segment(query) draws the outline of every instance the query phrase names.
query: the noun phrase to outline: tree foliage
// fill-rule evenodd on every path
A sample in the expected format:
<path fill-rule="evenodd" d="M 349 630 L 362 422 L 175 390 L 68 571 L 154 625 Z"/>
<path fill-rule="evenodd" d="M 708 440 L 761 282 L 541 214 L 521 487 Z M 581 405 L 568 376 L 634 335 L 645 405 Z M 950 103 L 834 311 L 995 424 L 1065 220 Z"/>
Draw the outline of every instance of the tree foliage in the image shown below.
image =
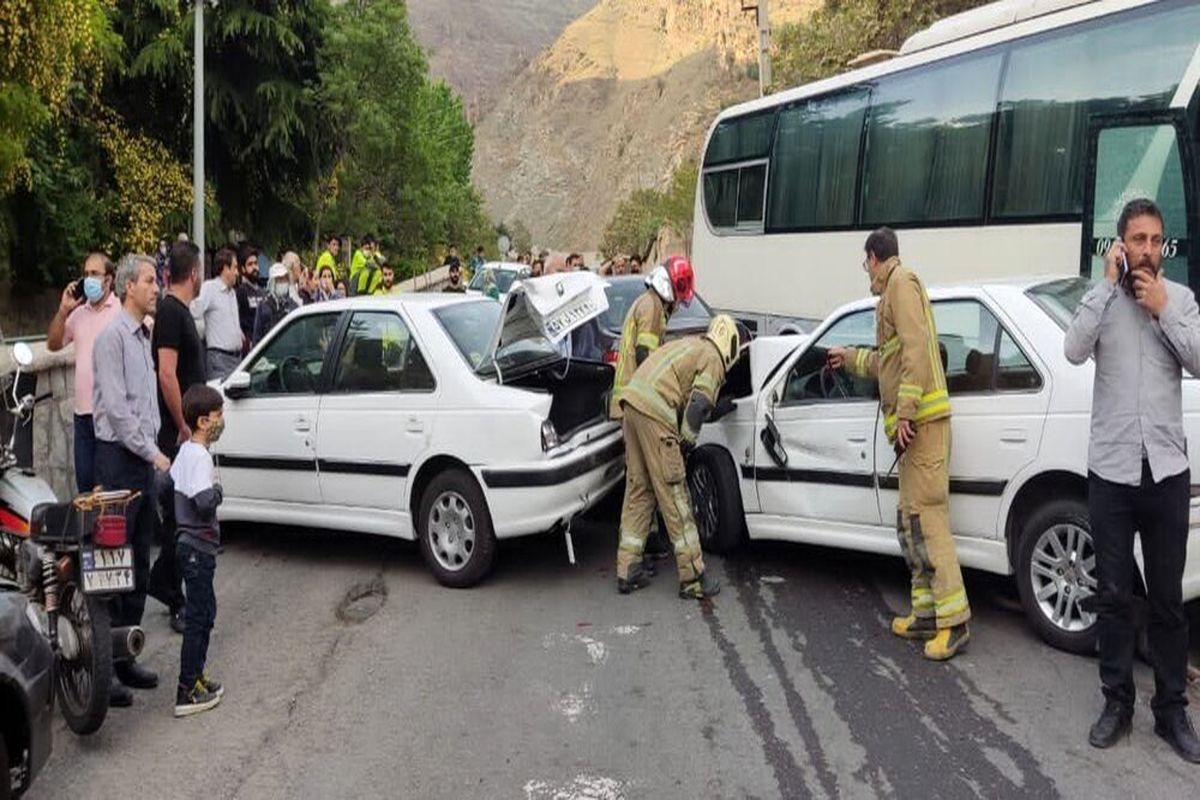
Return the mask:
<path fill-rule="evenodd" d="M 698 170 L 697 162 L 689 160 L 677 167 L 672 174 L 669 184 L 664 190 L 644 189 L 636 190 L 618 204 L 602 235 L 600 249 L 605 258 L 620 254 L 635 254 L 644 259 L 664 226 L 684 239 L 689 251 L 690 246 Z"/>
<path fill-rule="evenodd" d="M 469 181 L 474 138 L 460 98 L 444 83 L 430 81 L 425 57 L 411 33 L 404 4 L 385 0 L 360 0 L 337 7 L 327 40 L 321 52 L 321 102 L 333 124 L 333 169 L 309 214 L 331 229 L 377 234 L 385 248 L 418 257 L 430 257 L 446 242 L 475 242 L 490 231 L 479 197 Z"/>
<path fill-rule="evenodd" d="M 811 15 L 806 21 L 782 26 L 774 35 L 773 77 L 777 88 L 810 82 L 845 71 L 850 60 L 871 50 L 897 50 L 906 38 L 941 18 L 982 5 L 992 0 L 827 0 L 825 6 Z"/>

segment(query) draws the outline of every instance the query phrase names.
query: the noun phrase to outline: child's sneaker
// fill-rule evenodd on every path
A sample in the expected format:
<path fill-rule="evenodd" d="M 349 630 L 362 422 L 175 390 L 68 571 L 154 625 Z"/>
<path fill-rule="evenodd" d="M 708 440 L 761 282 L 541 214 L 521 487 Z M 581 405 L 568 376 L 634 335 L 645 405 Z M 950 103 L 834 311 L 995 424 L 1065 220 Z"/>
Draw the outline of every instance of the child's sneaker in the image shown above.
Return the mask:
<path fill-rule="evenodd" d="M 174 717 L 178 718 L 203 712 L 216 706 L 220 701 L 221 697 L 208 691 L 198 679 L 196 683 L 190 690 L 181 686 L 177 688 L 177 697 L 174 712 Z"/>
<path fill-rule="evenodd" d="M 219 682 L 215 680 L 205 671 L 199 679 L 198 682 L 207 692 L 219 698 L 223 697 L 224 691 L 223 685 Z"/>

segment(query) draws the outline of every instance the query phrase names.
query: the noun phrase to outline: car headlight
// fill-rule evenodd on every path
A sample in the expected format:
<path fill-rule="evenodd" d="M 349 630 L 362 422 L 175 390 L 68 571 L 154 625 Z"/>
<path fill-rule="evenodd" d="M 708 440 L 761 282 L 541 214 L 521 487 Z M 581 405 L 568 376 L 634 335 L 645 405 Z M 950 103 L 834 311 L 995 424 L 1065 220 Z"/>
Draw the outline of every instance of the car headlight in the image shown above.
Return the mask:
<path fill-rule="evenodd" d="M 550 420 L 546 420 L 542 423 L 541 430 L 541 440 L 543 451 L 548 451 L 558 446 L 560 443 L 557 431 Z"/>

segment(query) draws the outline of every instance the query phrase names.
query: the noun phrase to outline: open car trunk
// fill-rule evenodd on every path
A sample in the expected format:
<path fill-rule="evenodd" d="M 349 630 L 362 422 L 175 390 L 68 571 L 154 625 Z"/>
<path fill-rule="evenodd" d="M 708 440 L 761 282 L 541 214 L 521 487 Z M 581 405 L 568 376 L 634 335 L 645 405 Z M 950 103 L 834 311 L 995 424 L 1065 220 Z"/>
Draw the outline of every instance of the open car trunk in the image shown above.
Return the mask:
<path fill-rule="evenodd" d="M 606 419 L 615 370 L 604 362 L 574 358 L 569 340 L 573 332 L 586 325 L 597 326 L 595 320 L 608 308 L 604 282 L 592 273 L 577 272 L 522 279 L 514 284 L 507 297 L 493 339 L 489 368 L 496 371 L 502 384 L 551 394 L 550 419 L 561 441 L 568 439 L 576 432 Z"/>
<path fill-rule="evenodd" d="M 564 360 L 521 375 L 509 381 L 508 385 L 551 394 L 552 402 L 549 417 L 560 439 L 565 441 L 578 431 L 607 419 L 608 405 L 615 373 L 612 367 L 599 361 Z"/>

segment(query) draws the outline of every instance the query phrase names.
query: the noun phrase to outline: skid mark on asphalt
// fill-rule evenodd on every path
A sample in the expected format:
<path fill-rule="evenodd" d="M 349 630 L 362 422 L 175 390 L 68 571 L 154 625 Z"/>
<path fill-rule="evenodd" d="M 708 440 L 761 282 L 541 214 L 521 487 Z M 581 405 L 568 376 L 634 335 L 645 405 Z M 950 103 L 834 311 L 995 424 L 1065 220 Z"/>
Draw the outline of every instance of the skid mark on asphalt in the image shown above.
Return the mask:
<path fill-rule="evenodd" d="M 756 734 L 760 740 L 764 755 L 771 768 L 781 797 L 792 798 L 808 798 L 812 796 L 805 780 L 804 773 L 785 742 L 778 736 L 763 697 L 763 692 L 750 676 L 739 653 L 724 631 L 718 615 L 710 604 L 702 605 L 704 618 L 708 626 L 710 634 L 717 645 L 733 686 L 741 697 Z"/>
<path fill-rule="evenodd" d="M 1055 796 L 1058 792 L 1053 780 L 1044 774 L 1031 753 L 997 727 L 996 721 L 979 713 L 978 691 L 957 666 L 926 663 L 917 649 L 893 637 L 884 625 L 890 612 L 879 594 L 848 566 L 834 566 L 832 573 L 759 589 L 758 568 L 746 563 L 731 566 L 738 582 L 752 587 L 745 604 L 762 604 L 770 620 L 754 616 L 754 625 L 772 624 L 787 632 L 795 650 L 815 673 L 825 676 L 822 684 L 833 700 L 839 716 L 849 724 L 855 741 L 865 748 L 870 770 L 882 770 L 883 776 L 867 774 L 859 776 L 873 782 L 884 780 L 900 796 L 946 797 Z M 753 597 L 754 590 L 774 592 L 774 602 L 767 604 Z M 820 616 L 807 612 L 819 608 Z"/>

